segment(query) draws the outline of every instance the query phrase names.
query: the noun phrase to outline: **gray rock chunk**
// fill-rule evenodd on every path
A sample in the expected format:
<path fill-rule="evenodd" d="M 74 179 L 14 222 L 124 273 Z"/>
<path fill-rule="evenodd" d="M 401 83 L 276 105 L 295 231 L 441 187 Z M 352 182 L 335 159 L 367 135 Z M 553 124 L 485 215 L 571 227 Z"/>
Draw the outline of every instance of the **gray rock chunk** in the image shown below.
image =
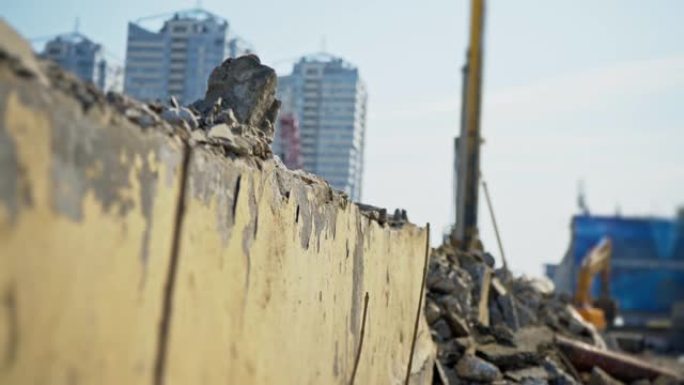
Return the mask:
<path fill-rule="evenodd" d="M 438 305 L 436 305 L 433 301 L 428 299 L 426 302 L 425 311 L 426 321 L 427 319 L 428 324 L 431 324 L 435 322 L 441 315 L 441 310 Z"/>
<path fill-rule="evenodd" d="M 210 114 L 216 103 L 220 98 L 221 110 L 231 108 L 238 123 L 246 124 L 250 126 L 259 128 L 273 126 L 275 117 L 280 104 L 275 98 L 277 83 L 277 77 L 275 71 L 271 68 L 262 64 L 256 55 L 248 55 L 233 59 L 227 59 L 212 71 L 208 81 L 208 87 L 205 98 L 194 103 L 193 107 L 203 114 Z M 272 139 L 273 133 L 271 128 L 270 132 L 264 132 L 267 138 Z"/>
<path fill-rule="evenodd" d="M 497 344 L 486 344 L 478 346 L 477 350 L 484 358 L 493 363 L 503 370 L 513 370 L 539 364 L 541 360 L 539 355 L 536 350 L 511 347 Z"/>
<path fill-rule="evenodd" d="M 470 329 L 466 321 L 454 311 L 450 311 L 446 313 L 445 317 L 455 337 L 466 337 L 470 335 Z"/>
<path fill-rule="evenodd" d="M 475 381 L 490 382 L 501 378 L 501 372 L 495 365 L 471 354 L 465 354 L 458 362 L 456 366 L 456 371 L 461 378 Z"/>
<path fill-rule="evenodd" d="M 435 322 L 432 326 L 433 333 L 434 332 L 436 332 L 437 336 L 440 340 L 447 340 L 453 337 L 450 327 L 444 319 L 439 319 L 439 320 Z"/>

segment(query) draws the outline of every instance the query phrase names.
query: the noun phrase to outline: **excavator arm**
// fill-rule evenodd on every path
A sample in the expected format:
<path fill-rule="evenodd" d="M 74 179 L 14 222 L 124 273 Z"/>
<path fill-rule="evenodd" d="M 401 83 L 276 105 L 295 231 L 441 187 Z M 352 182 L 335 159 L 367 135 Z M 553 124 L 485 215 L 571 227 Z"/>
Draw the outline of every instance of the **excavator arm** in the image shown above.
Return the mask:
<path fill-rule="evenodd" d="M 601 298 L 604 302 L 609 299 L 610 262 L 612 255 L 612 243 L 609 238 L 605 237 L 595 246 L 594 246 L 583 260 L 580 269 L 574 298 L 575 306 L 584 319 L 592 323 L 599 329 L 604 329 L 606 326 L 606 315 L 604 310 L 593 307 L 591 295 L 591 285 L 594 277 L 597 273 L 601 273 L 601 287 L 602 289 Z"/>

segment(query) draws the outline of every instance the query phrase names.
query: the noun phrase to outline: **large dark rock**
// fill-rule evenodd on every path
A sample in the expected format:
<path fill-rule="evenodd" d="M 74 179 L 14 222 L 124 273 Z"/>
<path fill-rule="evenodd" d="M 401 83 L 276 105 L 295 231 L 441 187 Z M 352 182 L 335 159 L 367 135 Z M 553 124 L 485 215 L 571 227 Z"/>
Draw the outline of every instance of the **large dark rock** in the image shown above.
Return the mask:
<path fill-rule="evenodd" d="M 270 139 L 273 137 L 273 127 L 280 103 L 276 98 L 277 76 L 274 70 L 268 66 L 262 65 L 258 57 L 254 55 L 248 55 L 233 59 L 227 59 L 212 71 L 208 81 L 208 87 L 205 98 L 196 102 L 191 106 L 204 115 L 212 114 L 212 109 L 225 110 L 230 108 L 233 112 L 238 123 L 246 124 L 250 126 L 260 128 L 265 136 Z"/>

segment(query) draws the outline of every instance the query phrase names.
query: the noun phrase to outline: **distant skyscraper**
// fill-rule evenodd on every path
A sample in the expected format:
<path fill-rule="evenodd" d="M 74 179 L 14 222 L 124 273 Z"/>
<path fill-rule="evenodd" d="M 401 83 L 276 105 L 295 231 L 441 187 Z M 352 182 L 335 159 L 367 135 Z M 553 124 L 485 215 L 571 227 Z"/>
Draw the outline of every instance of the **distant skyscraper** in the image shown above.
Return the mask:
<path fill-rule="evenodd" d="M 157 32 L 150 31 L 135 23 L 129 23 L 124 90 L 128 94 L 140 100 L 166 99 L 174 95 L 182 103 L 188 104 L 204 96 L 208 78 L 212 70 L 228 57 L 235 57 L 251 52 L 248 44 L 239 38 L 230 39 L 228 21 L 203 10 L 194 10 L 175 13 L 171 19 L 165 21 L 161 29 Z"/>
<path fill-rule="evenodd" d="M 366 88 L 359 75 L 358 69 L 342 59 L 325 54 L 303 57 L 294 66 L 292 74 L 279 78 L 278 94 L 283 103 L 282 108 L 283 113 L 293 113 L 299 123 L 300 141 L 303 168 L 324 178 L 334 187 L 348 193 L 353 200 L 357 201 L 361 199 L 366 115 Z M 283 149 L 286 145 L 277 134 L 274 147 Z"/>
<path fill-rule="evenodd" d="M 76 32 L 72 33 L 59 35 L 47 42 L 41 55 L 43 57 L 52 60 L 66 70 L 73 73 L 83 80 L 91 82 L 101 89 L 104 90 L 108 88 L 108 75 L 108 66 L 104 56 L 103 47 L 99 44 L 95 43 L 80 33 Z"/>

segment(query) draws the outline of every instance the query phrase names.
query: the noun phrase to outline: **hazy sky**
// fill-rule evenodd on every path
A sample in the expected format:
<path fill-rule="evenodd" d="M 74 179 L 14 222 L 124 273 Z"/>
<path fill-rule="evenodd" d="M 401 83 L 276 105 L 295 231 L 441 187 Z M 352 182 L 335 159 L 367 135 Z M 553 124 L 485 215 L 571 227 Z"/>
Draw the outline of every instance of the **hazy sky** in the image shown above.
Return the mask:
<path fill-rule="evenodd" d="M 559 260 L 568 246 L 570 216 L 576 212 L 577 180 L 584 179 L 589 207 L 596 213 L 613 214 L 619 206 L 623 215 L 672 215 L 684 199 L 684 1 L 603 0 L 491 0 L 487 10 L 482 130 L 486 143 L 483 148 L 482 171 L 490 186 L 506 252 L 512 266 L 518 271 L 539 275 L 542 263 Z M 469 1 L 459 0 L 362 0 L 222 1 L 204 0 L 201 6 L 228 19 L 233 30 L 254 44 L 263 61 L 285 72 L 296 57 L 321 50 L 323 40 L 327 51 L 345 58 L 359 67 L 370 91 L 363 201 L 380 206 L 407 208 L 411 221 L 432 224 L 435 244 L 452 218 L 452 142 L 459 129 L 461 70 L 466 46 Z M 3 0 L 0 14 L 26 37 L 34 38 L 72 30 L 76 17 L 80 17 L 80 30 L 119 57 L 124 58 L 127 21 L 195 6 L 192 1 Z M 481 229 L 486 247 L 498 254 L 485 206 L 480 205 Z"/>

